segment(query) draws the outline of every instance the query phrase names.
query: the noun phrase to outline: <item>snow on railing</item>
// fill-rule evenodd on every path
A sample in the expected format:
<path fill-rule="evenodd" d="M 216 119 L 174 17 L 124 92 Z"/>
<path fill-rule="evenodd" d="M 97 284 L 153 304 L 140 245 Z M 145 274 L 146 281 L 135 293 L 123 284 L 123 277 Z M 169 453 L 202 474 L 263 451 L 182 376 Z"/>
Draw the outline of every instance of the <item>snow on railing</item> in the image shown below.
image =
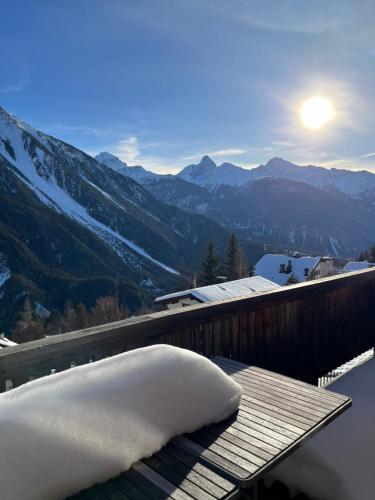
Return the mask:
<path fill-rule="evenodd" d="M 151 314 L 70 333 L 62 334 L 0 350 L 0 392 L 20 385 L 30 380 L 94 361 L 139 347 L 161 343 L 186 348 L 208 357 L 219 355 L 272 370 L 298 379 L 317 384 L 318 379 L 375 346 L 375 268 L 362 271 L 311 281 L 247 297 L 243 297 Z"/>

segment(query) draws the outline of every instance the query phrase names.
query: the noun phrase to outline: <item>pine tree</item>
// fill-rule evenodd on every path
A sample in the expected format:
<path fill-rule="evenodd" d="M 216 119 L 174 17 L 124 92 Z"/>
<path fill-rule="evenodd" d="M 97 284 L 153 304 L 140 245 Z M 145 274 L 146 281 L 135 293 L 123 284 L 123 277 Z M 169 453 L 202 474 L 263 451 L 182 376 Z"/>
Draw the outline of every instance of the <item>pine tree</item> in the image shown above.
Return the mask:
<path fill-rule="evenodd" d="M 371 246 L 368 252 L 369 261 L 374 263 L 375 261 L 375 245 L 374 245 L 372 246 Z"/>
<path fill-rule="evenodd" d="M 209 285 L 217 283 L 217 277 L 220 271 L 220 259 L 218 255 L 214 244 L 211 239 L 207 244 L 206 250 L 201 266 L 201 271 L 199 277 L 199 284 L 202 286 Z"/>
<path fill-rule="evenodd" d="M 224 269 L 225 274 L 229 282 L 230 281 L 238 279 L 245 277 L 249 275 L 249 267 L 243 250 L 235 234 L 236 233 L 232 233 L 228 241 L 226 252 L 226 259 Z"/>

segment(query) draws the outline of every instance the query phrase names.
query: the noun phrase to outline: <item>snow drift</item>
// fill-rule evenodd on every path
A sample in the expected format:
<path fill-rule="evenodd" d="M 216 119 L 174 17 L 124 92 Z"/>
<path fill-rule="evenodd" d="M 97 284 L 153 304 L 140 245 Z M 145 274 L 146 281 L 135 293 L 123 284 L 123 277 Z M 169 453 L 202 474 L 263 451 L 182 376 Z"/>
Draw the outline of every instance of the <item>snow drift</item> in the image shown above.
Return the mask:
<path fill-rule="evenodd" d="M 0 468 L 2 475 L 1 500 L 44 500 L 66 497 L 90 486 L 116 476 L 140 459 L 156 452 L 175 436 L 227 418 L 239 407 L 242 389 L 212 362 L 193 352 L 165 345 L 157 345 L 136 350 L 33 381 L 0 396 Z"/>

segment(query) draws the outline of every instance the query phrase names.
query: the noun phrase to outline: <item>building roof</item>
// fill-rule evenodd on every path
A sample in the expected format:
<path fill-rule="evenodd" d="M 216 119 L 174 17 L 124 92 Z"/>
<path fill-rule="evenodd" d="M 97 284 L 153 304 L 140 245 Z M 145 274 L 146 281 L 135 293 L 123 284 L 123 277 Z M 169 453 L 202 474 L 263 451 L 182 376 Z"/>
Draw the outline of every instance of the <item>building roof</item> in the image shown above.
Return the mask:
<path fill-rule="evenodd" d="M 190 297 L 195 299 L 203 303 L 217 301 L 242 296 L 248 296 L 258 292 L 263 292 L 279 288 L 279 285 L 261 276 L 255 276 L 236 280 L 182 291 L 169 294 L 156 298 L 155 302 L 160 303 L 170 302 L 171 300 Z"/>
<path fill-rule="evenodd" d="M 298 281 L 302 282 L 306 280 L 305 271 L 306 267 L 309 271 L 309 273 L 314 270 L 321 260 L 320 256 L 316 257 L 306 256 L 293 257 L 293 256 L 278 254 L 265 254 L 257 263 L 255 267 L 256 274 L 281 285 L 285 285 L 293 272 Z M 286 268 L 290 260 L 292 264 L 292 269 L 291 273 L 280 273 L 280 265 L 284 264 Z"/>
<path fill-rule="evenodd" d="M 5 337 L 1 334 L 0 335 L 0 348 L 3 348 L 17 345 L 18 344 L 14 342 Z"/>
<path fill-rule="evenodd" d="M 375 263 L 369 263 L 366 259 L 366 261 L 359 262 L 353 261 L 349 262 L 344 266 L 343 271 L 344 272 L 351 272 L 370 268 L 371 267 L 375 267 Z"/>

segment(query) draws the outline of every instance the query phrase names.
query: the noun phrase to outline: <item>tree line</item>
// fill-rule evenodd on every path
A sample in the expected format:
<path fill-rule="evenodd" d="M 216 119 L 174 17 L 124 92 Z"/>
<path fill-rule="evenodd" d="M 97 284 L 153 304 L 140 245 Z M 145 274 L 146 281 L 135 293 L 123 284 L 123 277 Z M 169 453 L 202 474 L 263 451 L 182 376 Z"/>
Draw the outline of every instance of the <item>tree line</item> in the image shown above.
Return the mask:
<path fill-rule="evenodd" d="M 23 307 L 15 324 L 10 333 L 13 342 L 21 343 L 40 339 L 45 337 L 109 323 L 127 318 L 132 314 L 128 308 L 120 304 L 118 296 L 115 292 L 114 295 L 99 297 L 93 307 L 89 308 L 82 303 L 76 304 L 70 301 L 65 304 L 64 311 L 53 310 L 48 318 L 42 318 L 36 314 L 32 303 L 28 295 L 24 300 Z M 254 267 L 248 263 L 245 254 L 235 233 L 230 236 L 223 258 L 220 256 L 213 241 L 208 240 L 198 273 L 192 272 L 187 269 L 181 258 L 176 286 L 176 290 L 184 290 L 198 286 L 210 285 L 225 281 L 230 281 L 254 275 Z M 153 310 L 143 308 L 137 311 L 137 315 L 145 314 Z"/>
<path fill-rule="evenodd" d="M 30 298 L 26 297 L 18 319 L 11 332 L 11 337 L 14 342 L 21 343 L 40 339 L 44 337 L 77 330 L 125 319 L 130 316 L 130 310 L 120 304 L 117 295 L 102 297 L 97 299 L 95 305 L 91 308 L 87 308 L 83 303 L 75 304 L 69 301 L 66 303 L 63 314 L 57 310 L 53 310 L 50 316 L 45 319 L 40 318 L 35 312 Z"/>
<path fill-rule="evenodd" d="M 365 261 L 371 262 L 375 263 L 375 244 L 368 249 L 369 250 L 362 251 L 358 257 L 358 261 L 362 262 Z"/>
<path fill-rule="evenodd" d="M 176 285 L 176 291 L 180 291 L 201 286 L 205 286 L 219 283 L 225 281 L 230 281 L 252 276 L 254 275 L 254 266 L 248 263 L 243 249 L 235 233 L 232 233 L 229 238 L 225 252 L 223 257 L 220 256 L 213 240 L 209 240 L 206 245 L 205 251 L 201 262 L 199 271 L 196 273 L 189 271 L 186 267 L 182 258 L 180 261 L 179 270 L 179 274 Z"/>

